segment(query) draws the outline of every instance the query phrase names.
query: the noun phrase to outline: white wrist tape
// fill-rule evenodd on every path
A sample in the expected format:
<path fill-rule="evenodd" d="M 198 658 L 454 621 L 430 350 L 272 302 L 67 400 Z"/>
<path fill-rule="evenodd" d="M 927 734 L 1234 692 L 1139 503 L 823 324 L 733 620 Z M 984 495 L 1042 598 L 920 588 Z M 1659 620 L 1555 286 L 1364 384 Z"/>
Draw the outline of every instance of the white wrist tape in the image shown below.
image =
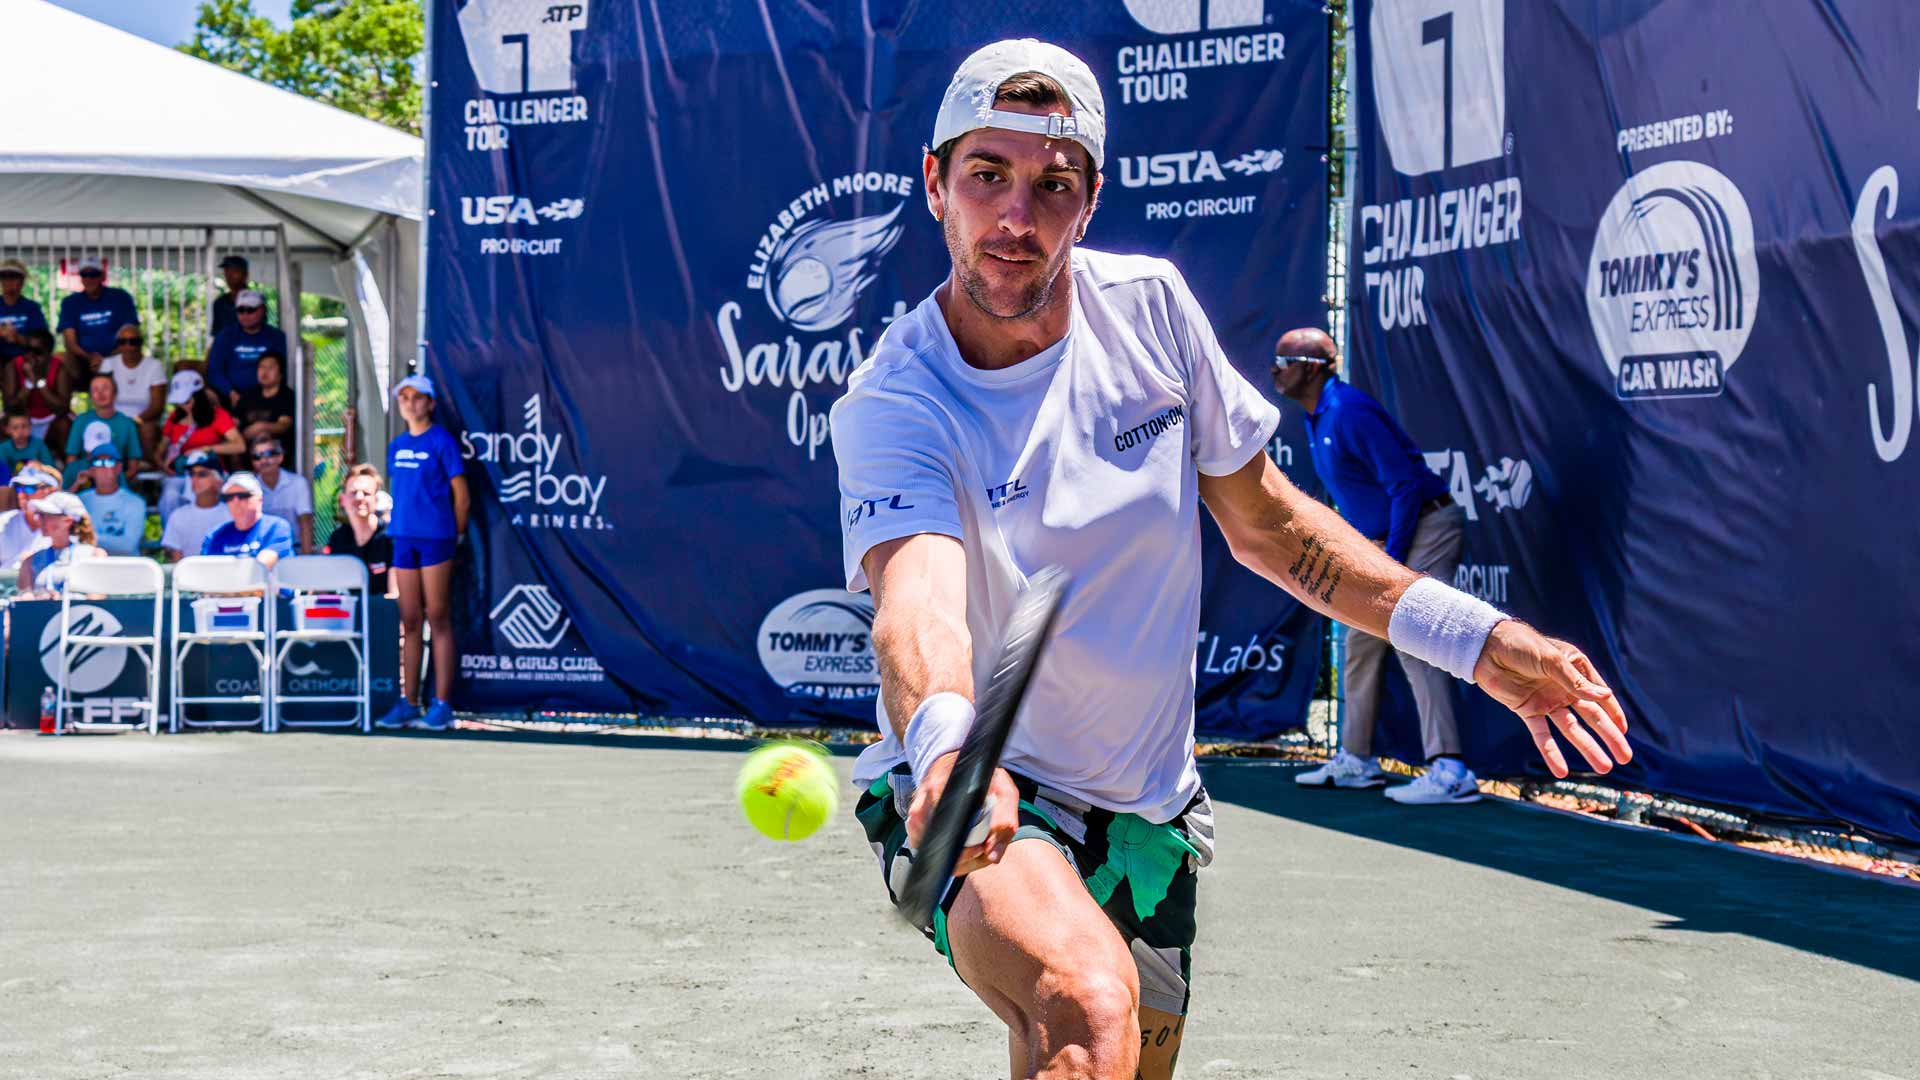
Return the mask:
<path fill-rule="evenodd" d="M 1510 617 L 1486 602 L 1430 577 L 1422 577 L 1406 589 L 1389 618 L 1389 639 L 1394 648 L 1469 682 L 1490 631 L 1500 622 Z"/>
<path fill-rule="evenodd" d="M 905 744 L 911 770 L 916 781 L 922 780 L 933 761 L 942 755 L 959 749 L 970 730 L 975 717 L 975 705 L 956 692 L 941 692 L 928 697 L 919 705 L 906 729 Z"/>

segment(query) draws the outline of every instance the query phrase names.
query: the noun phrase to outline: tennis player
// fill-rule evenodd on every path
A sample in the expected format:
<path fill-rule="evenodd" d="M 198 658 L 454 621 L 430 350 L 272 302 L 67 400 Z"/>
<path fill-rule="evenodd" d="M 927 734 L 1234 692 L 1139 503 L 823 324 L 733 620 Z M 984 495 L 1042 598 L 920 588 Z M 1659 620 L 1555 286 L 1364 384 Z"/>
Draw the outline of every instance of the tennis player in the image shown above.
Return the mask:
<path fill-rule="evenodd" d="M 1086 64 L 1052 44 L 1023 39 L 989 45 L 964 61 L 943 98 L 924 168 L 928 207 L 945 232 L 952 274 L 910 314 L 892 323 L 833 410 L 848 588 L 875 593 L 882 739 L 858 760 L 858 815 L 894 892 L 954 764 L 998 629 L 1030 572 L 1058 563 L 1073 579 L 991 788 L 995 804 L 987 841 L 967 850 L 927 933 L 967 985 L 1008 1025 L 1011 1076 L 1159 1080 L 1172 1074 L 1188 1003 L 1196 872 L 1213 858 L 1212 810 L 1196 768 L 1192 716 L 1201 570 L 1198 504 L 1204 499 L 1240 561 L 1310 605 L 1480 687 L 1519 714 L 1554 773 L 1567 772 L 1555 728 L 1600 772 L 1629 757 L 1622 711 L 1581 652 L 1393 560 L 1328 509 L 1294 489 L 1262 451 L 1276 428 L 1278 411 L 1233 369 L 1182 276 L 1165 260 L 1078 249 L 1099 200 L 1105 129 L 1103 98 Z"/>

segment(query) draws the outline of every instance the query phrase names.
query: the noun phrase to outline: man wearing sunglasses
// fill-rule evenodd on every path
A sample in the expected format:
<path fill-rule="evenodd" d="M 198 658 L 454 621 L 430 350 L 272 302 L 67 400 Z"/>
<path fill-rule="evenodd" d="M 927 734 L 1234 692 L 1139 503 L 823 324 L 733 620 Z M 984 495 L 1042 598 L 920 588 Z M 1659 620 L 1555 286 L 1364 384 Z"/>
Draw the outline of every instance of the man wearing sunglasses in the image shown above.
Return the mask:
<path fill-rule="evenodd" d="M 220 497 L 232 519 L 208 535 L 203 542 L 201 554 L 255 558 L 270 570 L 281 558 L 293 555 L 292 531 L 286 519 L 264 513 L 263 489 L 258 478 L 252 472 L 240 471 L 229 475 L 220 488 Z"/>
<path fill-rule="evenodd" d="M 70 377 L 76 385 L 98 370 L 105 356 L 114 350 L 118 329 L 129 324 L 139 325 L 140 317 L 131 295 L 123 289 L 106 285 L 103 263 L 96 259 L 86 259 L 79 265 L 78 274 L 82 287 L 80 291 L 67 295 L 61 302 L 57 331 L 62 335 Z"/>
<path fill-rule="evenodd" d="M 222 472 L 215 453 L 200 448 L 183 455 L 177 466 L 188 478 L 192 500 L 165 513 L 162 544 L 168 562 L 177 561 L 184 555 L 200 554 L 207 536 L 232 519 L 221 501 Z"/>
<path fill-rule="evenodd" d="M 1445 482 L 1428 468 L 1415 442 L 1376 399 L 1338 378 L 1338 348 L 1327 334 L 1312 328 L 1290 331 L 1277 342 L 1273 376 L 1277 391 L 1305 408 L 1309 450 L 1315 469 L 1340 513 L 1358 530 L 1414 571 L 1451 583 L 1463 549 L 1464 510 L 1451 500 Z M 1407 805 L 1463 804 L 1479 800 L 1475 778 L 1462 762 L 1451 675 L 1404 653 L 1396 653 L 1414 694 L 1429 770 L 1412 783 L 1387 789 L 1387 797 Z M 1343 679 L 1348 712 L 1340 748 L 1328 764 L 1295 777 L 1303 786 L 1373 788 L 1388 781 L 1372 755 L 1372 737 L 1378 714 L 1388 641 L 1349 627 Z"/>
<path fill-rule="evenodd" d="M 266 321 L 265 299 L 259 292 L 249 289 L 241 292 L 235 300 L 236 323 L 220 332 L 208 350 L 206 378 L 208 384 L 218 392 L 224 405 L 230 409 L 238 407 L 241 394 L 258 386 L 257 366 L 261 357 L 269 351 L 286 357 L 288 345 L 286 334 Z"/>
<path fill-rule="evenodd" d="M 165 412 L 168 378 L 162 361 L 145 354 L 143 333 L 139 325 L 121 326 L 116 336 L 114 354 L 104 358 L 99 371 L 113 379 L 119 408 L 136 421 L 141 443 L 141 456 L 152 463 L 159 460 L 158 449 L 162 419 Z"/>
<path fill-rule="evenodd" d="M 282 444 L 271 436 L 251 440 L 250 455 L 253 470 L 263 490 L 265 513 L 296 524 L 299 552 L 310 555 L 313 550 L 313 529 L 314 513 L 311 486 L 304 476 L 284 468 L 285 454 Z"/>
<path fill-rule="evenodd" d="M 50 329 L 43 310 L 37 301 L 21 295 L 28 271 L 25 263 L 15 257 L 0 261 L 0 362 L 8 362 L 25 351 L 24 335 L 29 331 Z"/>

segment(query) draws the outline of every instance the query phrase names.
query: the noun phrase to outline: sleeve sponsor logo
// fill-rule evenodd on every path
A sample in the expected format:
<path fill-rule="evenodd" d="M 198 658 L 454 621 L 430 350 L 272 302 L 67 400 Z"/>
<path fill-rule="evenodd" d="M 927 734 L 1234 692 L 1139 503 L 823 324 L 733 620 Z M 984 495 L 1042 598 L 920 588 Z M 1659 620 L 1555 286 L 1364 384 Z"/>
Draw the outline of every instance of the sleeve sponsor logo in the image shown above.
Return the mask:
<path fill-rule="evenodd" d="M 1176 405 L 1135 426 L 1119 432 L 1113 437 L 1114 447 L 1117 452 L 1123 452 L 1151 441 L 1167 431 L 1185 422 L 1184 407 Z"/>

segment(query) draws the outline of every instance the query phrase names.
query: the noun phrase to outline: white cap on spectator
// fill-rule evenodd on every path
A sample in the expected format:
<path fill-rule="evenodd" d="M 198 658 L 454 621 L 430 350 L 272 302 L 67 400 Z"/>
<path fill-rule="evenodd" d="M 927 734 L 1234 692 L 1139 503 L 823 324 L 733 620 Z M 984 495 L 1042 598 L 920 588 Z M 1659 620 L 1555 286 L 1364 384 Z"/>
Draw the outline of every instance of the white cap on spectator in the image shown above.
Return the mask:
<path fill-rule="evenodd" d="M 424 395 L 437 400 L 434 384 L 428 375 L 416 373 L 403 378 L 397 385 L 395 389 L 396 397 L 400 390 L 411 389 Z"/>
<path fill-rule="evenodd" d="M 82 446 L 85 452 L 89 454 L 99 446 L 112 443 L 112 428 L 104 421 L 96 420 L 88 423 L 83 432 Z"/>
<path fill-rule="evenodd" d="M 73 519 L 84 519 L 89 516 L 83 502 L 75 495 L 62 491 L 57 491 L 51 494 L 31 501 L 30 507 L 42 515 L 54 515 L 67 517 Z"/>
<path fill-rule="evenodd" d="M 0 274 L 13 274 L 25 277 L 29 271 L 26 264 L 18 258 L 8 258 L 0 261 Z"/>
<path fill-rule="evenodd" d="M 206 386 L 204 380 L 199 373 L 192 370 L 182 370 L 174 374 L 170 382 L 169 392 L 166 399 L 169 405 L 185 405 Z"/>
<path fill-rule="evenodd" d="M 226 477 L 221 489 L 222 495 L 235 491 L 242 491 L 251 495 L 264 496 L 264 489 L 257 477 L 250 471 L 237 471 Z"/>
<path fill-rule="evenodd" d="M 250 289 L 246 289 L 239 292 L 235 298 L 236 308 L 265 307 L 264 297 L 257 291 Z"/>
<path fill-rule="evenodd" d="M 931 147 L 935 149 L 965 133 L 982 128 L 996 128 L 1070 139 L 1081 144 L 1088 152 L 1096 169 L 1104 166 L 1105 109 L 1098 81 L 1084 62 L 1062 47 L 1030 38 L 1002 40 L 979 49 L 962 62 L 945 93 L 938 112 Z M 999 87 L 1012 76 L 1032 71 L 1051 78 L 1067 93 L 1072 115 L 1037 116 L 994 108 Z"/>
<path fill-rule="evenodd" d="M 104 269 L 100 260 L 94 257 L 87 257 L 80 262 L 77 268 L 77 272 L 81 273 L 85 273 L 90 271 L 95 272 L 104 273 Z"/>

